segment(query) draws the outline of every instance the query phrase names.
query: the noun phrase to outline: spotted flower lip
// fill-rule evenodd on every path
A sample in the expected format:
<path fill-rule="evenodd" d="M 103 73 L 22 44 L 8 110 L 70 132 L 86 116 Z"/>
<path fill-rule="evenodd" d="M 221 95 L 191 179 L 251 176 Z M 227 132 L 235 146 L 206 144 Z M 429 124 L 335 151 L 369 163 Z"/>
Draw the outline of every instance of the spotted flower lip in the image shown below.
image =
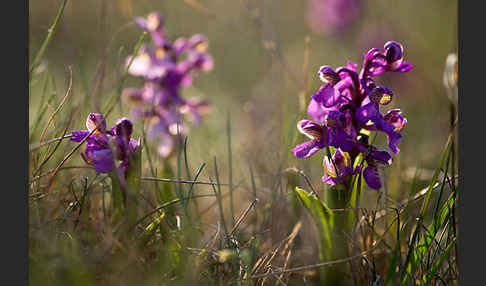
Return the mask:
<path fill-rule="evenodd" d="M 393 93 L 390 89 L 387 88 L 382 86 L 377 86 L 379 87 L 376 87 L 370 92 L 368 96 L 369 96 L 370 100 L 374 102 L 382 105 L 386 105 L 390 103 L 392 101 Z"/>
<path fill-rule="evenodd" d="M 334 85 L 341 80 L 341 79 L 338 73 L 335 71 L 329 66 L 325 65 L 320 67 L 318 74 L 321 80 L 325 83 L 329 83 L 332 85 Z"/>
<path fill-rule="evenodd" d="M 299 131 L 306 136 L 312 140 L 308 141 L 295 147 L 292 151 L 296 157 L 302 158 L 306 158 L 311 156 L 315 153 L 321 149 L 325 148 L 327 146 L 326 129 L 320 125 L 309 120 L 303 120 L 298 122 L 297 126 Z"/>

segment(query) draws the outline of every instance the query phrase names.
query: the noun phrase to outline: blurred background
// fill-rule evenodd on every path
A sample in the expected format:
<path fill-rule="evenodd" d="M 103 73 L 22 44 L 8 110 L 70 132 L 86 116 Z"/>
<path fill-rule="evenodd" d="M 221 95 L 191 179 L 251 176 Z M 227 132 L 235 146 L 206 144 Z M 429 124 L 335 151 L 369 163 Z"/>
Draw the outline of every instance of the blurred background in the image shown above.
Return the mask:
<path fill-rule="evenodd" d="M 191 88 L 183 91 L 184 96 L 200 96 L 208 99 L 213 105 L 213 112 L 205 118 L 201 128 L 191 132 L 191 150 L 199 158 L 205 161 L 222 149 L 215 147 L 226 142 L 225 127 L 227 114 L 231 114 L 235 154 L 264 154 L 275 157 L 275 147 L 282 143 L 282 136 L 295 126 L 299 109 L 299 93 L 305 91 L 308 99 L 321 85 L 316 72 L 321 65 L 341 66 L 351 60 L 361 66 L 363 54 L 373 47 L 382 48 L 385 41 L 392 40 L 402 42 L 406 58 L 415 68 L 407 74 L 388 74 L 378 80 L 394 91 L 395 97 L 389 108 L 401 108 L 408 120 L 401 146 L 400 160 L 407 166 L 432 167 L 447 137 L 449 121 L 448 101 L 442 82 L 442 75 L 447 54 L 457 50 L 457 1 L 382 1 L 348 0 L 350 6 L 336 7 L 337 14 L 342 13 L 346 23 L 325 22 L 325 10 L 319 15 L 319 0 L 287 1 L 229 1 L 207 0 L 163 1 L 139 1 L 125 0 L 87 1 L 69 1 L 57 31 L 47 51 L 44 63 L 57 80 L 59 93 L 65 89 L 61 83 L 67 82 L 67 67 L 71 65 L 73 72 L 74 101 L 82 98 L 89 89 L 102 60 L 106 55 L 103 88 L 87 99 L 93 106 L 99 96 L 102 102 L 115 85 L 120 63 L 131 53 L 142 31 L 131 24 L 134 16 L 143 16 L 152 11 L 160 11 L 166 19 L 166 29 L 171 39 L 201 33 L 208 37 L 215 64 L 213 71 L 198 77 Z M 55 17 L 61 1 L 34 1 L 29 2 L 30 54 L 37 52 Z M 141 82 L 132 77 L 125 82 L 124 87 L 139 87 Z M 34 92 L 29 111 L 32 121 L 36 100 Z M 308 64 L 304 63 L 307 37 L 308 42 Z M 351 16 L 341 10 L 354 10 Z"/>
<path fill-rule="evenodd" d="M 212 112 L 204 117 L 201 126 L 190 130 L 187 146 L 190 167 L 195 170 L 203 162 L 209 164 L 200 179 L 214 178 L 213 157 L 217 159 L 222 183 L 228 181 L 228 118 L 231 126 L 232 174 L 234 183 L 250 184 L 250 165 L 254 173 L 257 186 L 265 190 L 268 197 L 279 195 L 285 198 L 288 191 L 286 180 L 281 187 L 275 187 L 282 178 L 283 170 L 292 167 L 302 169 L 320 191 L 327 188 L 322 182 L 322 155 L 308 160 L 295 159 L 289 150 L 305 139 L 296 131 L 297 120 L 311 118 L 301 111 L 302 97 L 308 103 L 310 96 L 322 85 L 316 73 L 321 65 L 342 66 L 351 61 L 361 66 L 364 54 L 373 47 L 382 49 L 385 42 L 393 39 L 404 45 L 404 59 L 413 65 L 411 72 L 387 74 L 376 79 L 379 83 L 388 87 L 394 92 L 393 102 L 384 109 L 401 108 L 408 121 L 394 165 L 383 171 L 387 178 L 385 186 L 391 197 L 399 200 L 426 186 L 443 150 L 450 128 L 449 102 L 442 80 L 447 54 L 457 51 L 457 1 L 449 0 L 420 1 L 358 0 L 336 1 L 301 0 L 297 1 L 255 0 L 226 1 L 222 0 L 86 0 L 68 2 L 64 14 L 40 68 L 49 70 L 55 83 L 48 86 L 56 95 L 52 104 L 53 110 L 63 97 L 69 80 L 68 66 L 73 70 L 73 92 L 69 99 L 71 105 L 83 108 L 63 108 L 63 114 L 73 113 L 73 121 L 69 130 L 83 129 L 87 115 L 105 105 L 117 90 L 122 66 L 127 56 L 131 54 L 142 32 L 133 23 L 134 16 L 143 16 L 153 11 L 161 12 L 165 19 L 165 28 L 171 40 L 201 33 L 209 38 L 209 50 L 214 60 L 214 70 L 197 76 L 191 87 L 182 91 L 183 96 L 206 98 L 212 105 Z M 29 5 L 30 58 L 35 55 L 55 18 L 62 0 L 30 0 Z M 275 210 L 288 208 L 286 204 L 272 206 L 275 216 L 271 234 L 278 238 L 280 232 L 286 234 L 291 230 L 292 210 Z M 30 126 L 34 125 L 44 85 L 33 81 L 29 98 Z M 252 198 L 251 189 L 238 187 L 235 191 L 235 213 L 241 213 Z M 130 106 L 122 101 L 106 120 L 111 127 L 121 116 L 129 116 Z M 122 86 L 139 88 L 143 82 L 139 79 L 129 76 Z M 135 122 L 135 137 L 142 136 L 141 122 Z M 369 203 L 376 201 L 376 192 L 367 189 Z M 74 146 L 67 142 L 60 146 L 65 155 Z M 83 165 L 80 156 L 76 154 L 69 163 Z M 385 136 L 377 136 L 378 146 L 385 146 Z M 208 214 L 206 221 L 213 223 L 217 219 Z M 154 165 L 161 164 L 163 159 L 154 157 Z M 104 83 L 94 85 L 101 75 Z M 143 174 L 150 175 L 146 165 Z M 305 186 L 304 181 L 298 181 L 298 185 Z M 72 173 L 75 177 L 83 170 Z M 39 138 L 31 138 L 31 144 Z"/>

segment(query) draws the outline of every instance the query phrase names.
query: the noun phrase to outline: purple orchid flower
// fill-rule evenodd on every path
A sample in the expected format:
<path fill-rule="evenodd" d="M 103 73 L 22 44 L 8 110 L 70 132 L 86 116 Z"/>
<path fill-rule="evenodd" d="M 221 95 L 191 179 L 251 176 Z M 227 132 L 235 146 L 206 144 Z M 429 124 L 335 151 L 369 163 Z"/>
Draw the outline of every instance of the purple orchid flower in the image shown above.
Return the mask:
<path fill-rule="evenodd" d="M 390 104 L 394 96 L 393 92 L 385 86 L 377 85 L 372 77 L 380 75 L 386 72 L 407 72 L 413 67 L 403 60 L 403 46 L 399 43 L 391 41 L 384 44 L 384 50 L 372 49 L 366 54 L 362 67 L 359 72 L 356 64 L 349 62 L 345 66 L 334 69 L 329 66 L 321 66 L 318 72 L 318 76 L 324 83 L 318 91 L 312 95 L 307 111 L 310 116 L 318 123 L 308 120 L 300 120 L 297 129 L 312 139 L 295 147 L 292 151 L 297 158 L 305 158 L 311 156 L 321 149 L 331 146 L 335 147 L 337 151 L 333 155 L 337 161 L 342 162 L 347 153 L 353 163 L 360 153 L 366 162 L 366 169 L 359 165 L 357 169 L 362 170 L 365 181 L 372 189 L 379 189 L 382 185 L 377 167 L 391 165 L 392 157 L 387 150 L 378 150 L 375 146 L 369 145 L 368 131 L 379 131 L 386 134 L 389 148 L 395 154 L 400 153 L 398 146 L 401 142 L 402 132 L 408 121 L 403 117 L 400 109 L 393 109 L 384 114 L 380 112 L 381 107 Z M 325 168 L 329 176 L 323 176 L 323 181 L 332 186 L 336 185 L 342 171 L 345 178 L 353 171 L 343 167 L 351 165 L 336 165 L 331 168 L 329 159 L 325 157 Z"/>
<path fill-rule="evenodd" d="M 211 71 L 214 65 L 211 55 L 207 54 L 208 40 L 204 35 L 196 34 L 188 38 L 179 38 L 174 41 L 169 41 L 165 35 L 163 17 L 158 13 L 151 13 L 145 18 L 138 17 L 134 20 L 138 26 L 150 33 L 155 47 L 143 46 L 140 53 L 133 60 L 129 57 L 126 61 L 127 66 L 132 61 L 128 71 L 131 75 L 145 78 L 144 88 L 138 89 L 125 89 L 123 95 L 126 100 L 134 105 L 132 112 L 133 118 L 144 119 L 148 122 L 147 132 L 149 140 L 155 140 L 160 141 L 159 152 L 163 157 L 169 156 L 175 145 L 182 141 L 174 137 L 185 135 L 188 129 L 184 121 L 184 115 L 189 115 L 188 119 L 196 126 L 201 122 L 201 117 L 210 110 L 209 105 L 206 101 L 195 99 L 186 99 L 182 97 L 181 90 L 192 85 L 193 79 L 198 73 Z"/>
<path fill-rule="evenodd" d="M 72 131 L 71 142 L 81 142 L 88 136 L 85 150 L 81 155 L 85 162 L 94 166 L 97 172 L 102 173 L 108 173 L 116 167 L 116 161 L 120 161 L 120 167 L 126 177 L 129 164 L 130 157 L 140 145 L 142 141 L 137 141 L 130 138 L 133 130 L 133 125 L 128 119 L 124 118 L 120 119 L 110 130 L 106 130 L 106 122 L 102 114 L 95 113 L 89 113 L 86 123 L 87 130 Z"/>

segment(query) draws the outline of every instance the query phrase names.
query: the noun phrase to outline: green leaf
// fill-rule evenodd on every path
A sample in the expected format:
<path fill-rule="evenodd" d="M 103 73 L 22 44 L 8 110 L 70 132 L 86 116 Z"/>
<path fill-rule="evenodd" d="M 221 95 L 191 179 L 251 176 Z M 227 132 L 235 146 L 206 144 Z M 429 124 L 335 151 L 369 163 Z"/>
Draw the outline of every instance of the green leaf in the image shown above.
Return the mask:
<path fill-rule="evenodd" d="M 322 236 L 327 244 L 328 248 L 332 249 L 331 233 L 333 226 L 333 219 L 334 215 L 327 205 L 318 199 L 315 195 L 311 194 L 300 188 L 296 186 L 295 191 L 298 197 L 305 207 L 310 213 L 318 227 Z"/>

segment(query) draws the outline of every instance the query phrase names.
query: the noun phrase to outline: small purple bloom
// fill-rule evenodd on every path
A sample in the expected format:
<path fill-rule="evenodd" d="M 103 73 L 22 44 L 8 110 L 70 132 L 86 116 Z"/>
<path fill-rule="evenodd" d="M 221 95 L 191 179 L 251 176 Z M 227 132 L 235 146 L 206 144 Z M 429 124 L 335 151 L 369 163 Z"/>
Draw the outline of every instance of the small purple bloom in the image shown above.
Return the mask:
<path fill-rule="evenodd" d="M 382 74 L 388 71 L 393 72 L 407 72 L 413 68 L 410 63 L 403 61 L 403 47 L 399 42 L 390 41 L 384 44 L 384 53 L 378 49 L 374 48 L 369 51 L 366 55 L 364 60 L 362 72 L 362 77 L 371 76 L 377 76 Z"/>
<path fill-rule="evenodd" d="M 133 125 L 128 119 L 124 118 L 120 119 L 110 130 L 106 130 L 106 122 L 102 114 L 94 113 L 89 113 L 86 124 L 88 130 L 73 131 L 71 141 L 76 142 L 81 142 L 89 133 L 94 132 L 86 139 L 86 150 L 80 155 L 88 164 L 93 165 L 97 172 L 102 173 L 108 173 L 116 167 L 116 160 L 121 161 L 122 166 L 129 166 L 129 159 L 141 142 L 130 138 L 133 130 Z M 126 167 L 124 173 L 126 177 Z"/>
<path fill-rule="evenodd" d="M 140 53 L 133 60 L 129 57 L 126 61 L 127 66 L 131 61 L 129 73 L 135 76 L 143 77 L 145 81 L 144 87 L 140 89 L 124 89 L 123 96 L 127 101 L 134 104 L 132 112 L 135 118 L 148 120 L 147 134 L 149 139 L 161 141 L 160 153 L 165 157 L 170 154 L 175 143 L 182 140 L 169 137 L 182 136 L 188 131 L 182 115 L 187 114 L 195 126 L 201 122 L 201 115 L 207 113 L 209 104 L 205 102 L 183 98 L 181 93 L 182 89 L 191 86 L 194 78 L 198 73 L 212 70 L 214 65 L 212 57 L 207 52 L 208 40 L 204 35 L 196 34 L 188 38 L 179 38 L 172 42 L 165 37 L 163 17 L 158 13 L 151 13 L 145 18 L 136 17 L 135 21 L 138 26 L 150 33 L 155 47 L 142 46 Z M 174 132 L 175 128 L 179 131 Z"/>
<path fill-rule="evenodd" d="M 385 114 L 384 119 L 384 120 L 395 127 L 394 131 L 397 132 L 403 131 L 401 130 L 405 128 L 405 127 L 407 123 L 407 119 L 402 116 L 402 111 L 399 109 L 392 109 Z"/>
<path fill-rule="evenodd" d="M 351 158 L 347 152 L 342 152 L 341 149 L 337 149 L 331 159 L 327 156 L 324 157 L 323 164 L 324 169 L 328 175 L 322 177 L 322 181 L 332 186 L 342 183 L 346 185 L 348 179 L 353 173 Z"/>

